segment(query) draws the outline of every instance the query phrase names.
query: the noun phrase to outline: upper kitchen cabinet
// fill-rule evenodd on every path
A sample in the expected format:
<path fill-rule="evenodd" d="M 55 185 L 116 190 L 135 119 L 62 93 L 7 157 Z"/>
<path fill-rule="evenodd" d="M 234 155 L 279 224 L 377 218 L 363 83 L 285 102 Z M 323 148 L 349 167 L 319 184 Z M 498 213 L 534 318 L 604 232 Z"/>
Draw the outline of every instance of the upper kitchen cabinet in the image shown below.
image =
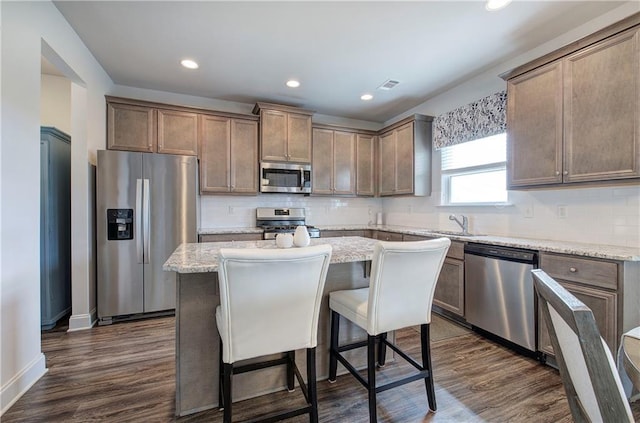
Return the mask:
<path fill-rule="evenodd" d="M 156 143 L 156 123 L 157 119 L 155 109 L 150 107 L 124 103 L 113 102 L 107 97 L 107 149 L 146 152 L 154 152 Z"/>
<path fill-rule="evenodd" d="M 159 109 L 157 111 L 158 128 L 157 133 L 157 153 L 183 155 L 197 155 L 198 137 L 198 113 L 173 110 Z"/>
<path fill-rule="evenodd" d="M 258 193 L 258 124 L 257 119 L 236 118 L 224 116 L 200 115 L 200 190 L 202 194 L 213 193 L 228 193 L 254 195 Z"/>
<path fill-rule="evenodd" d="M 107 149 L 146 152 L 155 152 L 167 154 L 190 155 L 197 155 L 198 135 L 197 113 L 191 110 L 172 106 L 107 96 Z"/>
<path fill-rule="evenodd" d="M 376 192 L 375 168 L 376 146 L 377 137 L 372 134 L 357 133 L 356 138 L 356 194 L 359 196 L 375 196 Z"/>
<path fill-rule="evenodd" d="M 276 161 L 306 163 L 311 163 L 312 117 L 312 111 L 286 106 L 267 103 L 257 103 L 252 112 L 260 115 L 260 156 L 262 161 Z"/>
<path fill-rule="evenodd" d="M 636 14 L 616 24 L 501 76 L 507 80 L 508 186 L 513 188 L 640 178 L 640 14 Z"/>
<path fill-rule="evenodd" d="M 412 194 L 418 196 L 427 196 L 431 194 L 431 182 L 432 116 L 414 115 L 382 130 L 379 139 L 379 196 L 405 195 Z"/>
<path fill-rule="evenodd" d="M 318 126 L 313 128 L 312 135 L 313 152 L 312 159 L 312 193 L 328 195 L 356 195 L 356 134 L 352 132 L 331 129 L 330 127 Z"/>

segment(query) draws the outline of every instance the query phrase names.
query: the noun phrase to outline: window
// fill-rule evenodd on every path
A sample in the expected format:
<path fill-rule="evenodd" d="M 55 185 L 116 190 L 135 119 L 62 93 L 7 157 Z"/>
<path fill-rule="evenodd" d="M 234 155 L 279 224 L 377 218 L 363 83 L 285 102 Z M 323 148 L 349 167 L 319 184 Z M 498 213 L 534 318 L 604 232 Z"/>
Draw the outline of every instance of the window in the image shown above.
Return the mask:
<path fill-rule="evenodd" d="M 442 172 L 442 205 L 482 204 L 507 203 L 506 176 L 506 133 L 500 134 L 447 147 L 441 148 Z"/>

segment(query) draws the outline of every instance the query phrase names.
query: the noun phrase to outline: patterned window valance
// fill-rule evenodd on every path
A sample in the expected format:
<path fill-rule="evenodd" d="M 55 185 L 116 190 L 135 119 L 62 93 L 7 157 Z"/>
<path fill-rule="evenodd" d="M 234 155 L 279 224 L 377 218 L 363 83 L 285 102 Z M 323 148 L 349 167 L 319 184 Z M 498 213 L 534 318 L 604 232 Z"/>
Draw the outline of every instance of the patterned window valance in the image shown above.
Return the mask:
<path fill-rule="evenodd" d="M 437 149 L 505 132 L 506 128 L 506 103 L 507 95 L 505 90 L 439 116 L 435 118 L 433 123 L 434 137 L 434 147 Z"/>

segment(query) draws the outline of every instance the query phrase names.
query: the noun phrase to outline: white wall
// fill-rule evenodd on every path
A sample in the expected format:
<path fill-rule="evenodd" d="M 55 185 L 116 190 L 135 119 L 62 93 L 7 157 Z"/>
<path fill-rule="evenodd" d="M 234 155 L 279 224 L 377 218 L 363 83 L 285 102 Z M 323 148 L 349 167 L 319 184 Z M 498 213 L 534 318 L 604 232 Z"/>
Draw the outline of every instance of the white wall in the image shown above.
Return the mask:
<path fill-rule="evenodd" d="M 40 121 L 42 126 L 49 126 L 54 127 L 68 134 L 71 134 L 71 82 L 67 78 L 53 75 L 42 74 L 41 79 L 41 116 Z"/>
<path fill-rule="evenodd" d="M 384 199 L 383 206 L 387 223 L 450 230 L 460 229 L 448 216 L 452 213 L 469 215 L 471 232 L 508 236 L 536 238 L 638 247 L 640 243 L 640 189 L 637 184 L 633 186 L 552 189 L 509 192 L 509 200 L 514 206 L 501 208 L 489 207 L 440 207 L 440 153 L 435 151 L 433 155 L 433 192 L 431 197 Z M 506 88 L 506 84 L 498 75 L 572 42 L 639 11 L 638 3 L 628 3 L 525 54 L 508 61 L 454 88 L 387 122 L 393 122 L 413 112 L 436 116 Z M 564 218 L 558 216 L 558 206 L 565 206 L 568 213 Z M 527 209 L 534 211 L 532 217 L 524 217 Z"/>
<path fill-rule="evenodd" d="M 0 260 L 1 264 L 0 277 L 0 413 L 4 411 L 36 381 L 46 370 L 40 343 L 40 290 L 39 247 L 40 243 L 39 164 L 39 144 L 41 79 L 40 58 L 46 52 L 50 61 L 62 60 L 66 66 L 64 74 L 76 84 L 71 93 L 72 112 L 70 131 L 72 138 L 72 159 L 79 162 L 72 164 L 72 212 L 73 288 L 84 285 L 90 293 L 91 243 L 93 229 L 89 218 L 90 194 L 88 164 L 96 148 L 105 148 L 105 115 L 104 94 L 113 84 L 51 2 L 0 2 L 1 57 L 2 63 L 1 85 L 0 200 Z M 89 314 L 91 303 L 88 293 L 81 302 L 73 301 L 73 313 Z"/>

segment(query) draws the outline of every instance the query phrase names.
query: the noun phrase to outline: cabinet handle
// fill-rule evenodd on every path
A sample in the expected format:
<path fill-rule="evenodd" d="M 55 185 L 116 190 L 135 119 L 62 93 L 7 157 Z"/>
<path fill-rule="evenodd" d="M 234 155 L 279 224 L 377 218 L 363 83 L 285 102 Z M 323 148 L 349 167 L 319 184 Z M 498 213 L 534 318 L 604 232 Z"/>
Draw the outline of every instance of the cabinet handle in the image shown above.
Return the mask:
<path fill-rule="evenodd" d="M 563 175 L 568 175 L 568 171 L 565 170 L 563 173 Z"/>
<path fill-rule="evenodd" d="M 575 273 L 577 272 L 577 268 L 573 267 L 570 267 L 569 270 L 571 273 Z"/>
<path fill-rule="evenodd" d="M 560 175 L 560 171 L 556 171 L 555 174 L 556 176 Z"/>

